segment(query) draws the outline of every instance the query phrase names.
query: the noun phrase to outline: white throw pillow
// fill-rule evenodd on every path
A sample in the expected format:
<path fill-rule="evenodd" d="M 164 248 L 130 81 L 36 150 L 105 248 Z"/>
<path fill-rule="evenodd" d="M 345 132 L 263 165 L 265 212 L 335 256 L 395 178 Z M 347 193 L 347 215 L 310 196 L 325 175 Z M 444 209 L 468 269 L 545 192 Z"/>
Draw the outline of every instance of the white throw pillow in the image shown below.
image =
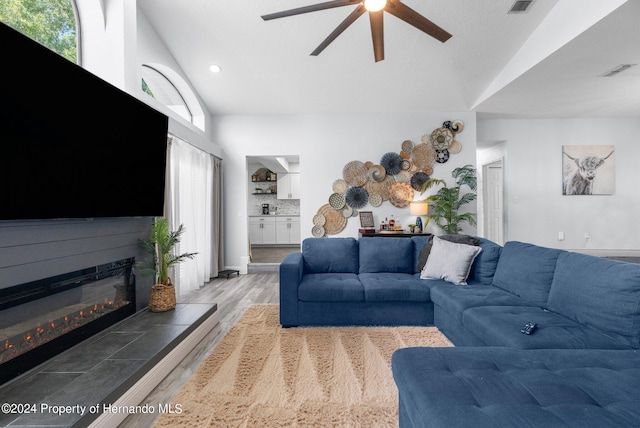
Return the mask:
<path fill-rule="evenodd" d="M 460 285 L 466 285 L 466 280 L 470 272 L 474 259 L 481 252 L 481 247 L 450 242 L 434 236 L 432 249 L 426 264 L 421 273 L 420 279 L 442 279 Z"/>

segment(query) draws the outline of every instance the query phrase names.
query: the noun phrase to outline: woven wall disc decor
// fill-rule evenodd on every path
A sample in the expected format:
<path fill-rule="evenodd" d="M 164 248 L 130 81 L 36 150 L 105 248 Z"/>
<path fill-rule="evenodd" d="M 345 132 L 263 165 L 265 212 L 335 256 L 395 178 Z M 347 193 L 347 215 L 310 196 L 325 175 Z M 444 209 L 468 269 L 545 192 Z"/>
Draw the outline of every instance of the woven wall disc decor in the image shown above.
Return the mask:
<path fill-rule="evenodd" d="M 461 152 L 462 146 L 460 142 L 456 140 L 454 140 L 448 149 L 449 153 L 452 154 L 457 154 Z"/>
<path fill-rule="evenodd" d="M 324 227 L 325 235 L 333 235 L 341 232 L 346 226 L 347 222 L 347 218 L 344 217 L 341 210 L 339 211 L 332 208 L 329 204 L 325 204 L 318 210 L 318 214 L 320 214 L 324 216 L 326 220 Z"/>
<path fill-rule="evenodd" d="M 436 160 L 436 152 L 430 144 L 422 143 L 415 146 L 412 152 L 411 160 L 419 169 L 424 171 L 427 168 L 433 166 Z"/>
<path fill-rule="evenodd" d="M 412 176 L 410 182 L 411 187 L 415 190 L 419 192 L 422 192 L 423 186 L 429 179 L 429 177 L 426 173 L 422 172 L 418 172 Z"/>
<path fill-rule="evenodd" d="M 404 182 L 395 183 L 391 186 L 389 200 L 393 206 L 400 208 L 406 208 L 414 198 L 414 191 L 408 183 Z"/>
<path fill-rule="evenodd" d="M 364 188 L 360 187 L 352 187 L 348 189 L 345 197 L 347 205 L 353 208 L 363 208 L 368 202 L 369 197 L 368 193 Z"/>
<path fill-rule="evenodd" d="M 360 161 L 351 161 L 344 166 L 343 173 L 343 178 L 349 185 L 357 187 L 362 186 L 366 183 L 368 178 L 367 173 L 368 171 L 364 163 Z"/>
<path fill-rule="evenodd" d="M 431 145 L 437 150 L 443 150 L 447 149 L 453 141 L 453 132 L 449 129 L 443 127 L 437 129 L 432 132 L 431 137 Z"/>
<path fill-rule="evenodd" d="M 342 209 L 345 205 L 346 204 L 345 195 L 337 193 L 334 193 L 330 195 L 329 200 L 329 205 L 333 208 L 337 210 L 338 210 Z"/>
<path fill-rule="evenodd" d="M 404 140 L 401 146 L 402 151 L 405 152 L 410 153 L 415 145 L 412 140 Z"/>
<path fill-rule="evenodd" d="M 320 238 L 324 236 L 325 235 L 325 231 L 323 227 L 317 225 L 312 228 L 312 236 L 315 238 Z"/>
<path fill-rule="evenodd" d="M 389 198 L 389 190 L 392 184 L 395 183 L 395 179 L 391 176 L 387 175 L 384 180 L 380 182 L 376 182 L 368 181 L 364 186 L 367 191 L 369 195 L 376 194 L 380 195 L 383 201 L 387 201 Z"/>
<path fill-rule="evenodd" d="M 346 191 L 348 187 L 348 185 L 345 180 L 342 179 L 338 179 L 334 181 L 332 185 L 332 189 L 334 193 L 344 194 Z"/>
<path fill-rule="evenodd" d="M 373 194 L 369 195 L 369 204 L 374 207 L 379 207 L 382 203 L 382 197 L 378 194 Z"/>
<path fill-rule="evenodd" d="M 382 165 L 386 171 L 387 175 L 393 175 L 397 174 L 401 171 L 402 161 L 401 156 L 397 153 L 392 152 L 388 152 L 383 155 L 380 161 L 380 165 Z"/>
<path fill-rule="evenodd" d="M 324 225 L 326 222 L 326 218 L 321 214 L 316 214 L 313 218 L 313 224 L 316 226 L 324 226 Z"/>
<path fill-rule="evenodd" d="M 369 180 L 377 182 L 383 181 L 386 176 L 386 172 L 385 168 L 381 165 L 374 165 L 368 168 L 368 176 Z"/>

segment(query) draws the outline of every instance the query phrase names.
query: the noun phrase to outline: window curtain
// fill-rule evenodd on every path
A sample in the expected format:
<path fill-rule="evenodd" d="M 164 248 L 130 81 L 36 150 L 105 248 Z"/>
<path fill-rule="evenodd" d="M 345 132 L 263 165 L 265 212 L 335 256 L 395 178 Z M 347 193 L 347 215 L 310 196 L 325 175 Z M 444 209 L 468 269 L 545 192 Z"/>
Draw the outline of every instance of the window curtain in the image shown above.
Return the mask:
<path fill-rule="evenodd" d="M 166 209 L 166 214 L 173 231 L 183 224 L 184 231 L 176 248 L 176 254 L 197 253 L 194 258 L 186 260 L 174 267 L 173 281 L 179 296 L 199 288 L 212 277 L 217 276 L 220 256 L 222 249 L 214 238 L 221 233 L 220 205 L 222 186 L 214 177 L 216 168 L 221 169 L 221 161 L 207 153 L 172 135 L 169 140 L 169 152 L 168 161 L 169 182 Z"/>

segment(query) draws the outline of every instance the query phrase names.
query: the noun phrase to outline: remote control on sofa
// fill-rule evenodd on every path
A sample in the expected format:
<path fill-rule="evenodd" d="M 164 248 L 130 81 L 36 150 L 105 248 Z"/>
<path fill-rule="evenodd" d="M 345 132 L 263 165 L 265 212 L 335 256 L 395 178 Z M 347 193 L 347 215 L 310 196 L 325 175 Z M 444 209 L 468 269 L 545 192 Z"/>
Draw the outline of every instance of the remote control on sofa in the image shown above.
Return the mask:
<path fill-rule="evenodd" d="M 521 333 L 528 335 L 532 334 L 535 328 L 536 324 L 532 322 L 529 322 L 522 328 Z"/>

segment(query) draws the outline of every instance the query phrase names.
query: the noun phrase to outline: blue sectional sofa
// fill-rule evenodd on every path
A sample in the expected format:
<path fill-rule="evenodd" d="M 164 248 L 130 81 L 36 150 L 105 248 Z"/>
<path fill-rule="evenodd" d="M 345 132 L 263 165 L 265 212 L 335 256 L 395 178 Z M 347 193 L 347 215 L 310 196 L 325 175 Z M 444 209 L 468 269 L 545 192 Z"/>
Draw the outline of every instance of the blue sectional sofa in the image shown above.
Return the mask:
<path fill-rule="evenodd" d="M 290 254 L 280 267 L 281 325 L 435 325 L 456 345 L 455 349 L 409 348 L 396 351 L 392 360 L 392 370 L 399 391 L 400 427 L 591 426 L 640 426 L 640 265 L 517 242 L 507 242 L 504 247 L 479 238 L 480 252 L 475 258 L 465 285 L 456 285 L 441 279 L 421 279 L 417 263 L 427 242 L 427 237 L 404 238 L 364 238 L 359 241 L 349 238 L 310 239 L 303 241 L 302 252 Z M 537 324 L 531 335 L 520 333 L 528 321 Z"/>

